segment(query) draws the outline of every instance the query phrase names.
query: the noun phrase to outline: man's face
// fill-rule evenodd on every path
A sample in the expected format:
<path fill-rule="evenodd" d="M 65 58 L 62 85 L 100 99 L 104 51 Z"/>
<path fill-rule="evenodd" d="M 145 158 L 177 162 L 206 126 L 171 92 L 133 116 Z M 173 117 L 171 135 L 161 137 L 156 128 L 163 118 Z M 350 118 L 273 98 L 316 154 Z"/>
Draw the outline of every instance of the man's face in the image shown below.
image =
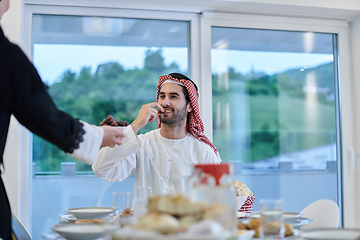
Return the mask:
<path fill-rule="evenodd" d="M 189 102 L 187 105 L 183 91 L 183 87 L 175 83 L 165 83 L 161 88 L 159 92 L 158 102 L 164 109 L 164 113 L 159 115 L 159 118 L 162 123 L 176 126 L 185 121 L 186 124 L 188 112 L 192 112 L 192 109 Z"/>

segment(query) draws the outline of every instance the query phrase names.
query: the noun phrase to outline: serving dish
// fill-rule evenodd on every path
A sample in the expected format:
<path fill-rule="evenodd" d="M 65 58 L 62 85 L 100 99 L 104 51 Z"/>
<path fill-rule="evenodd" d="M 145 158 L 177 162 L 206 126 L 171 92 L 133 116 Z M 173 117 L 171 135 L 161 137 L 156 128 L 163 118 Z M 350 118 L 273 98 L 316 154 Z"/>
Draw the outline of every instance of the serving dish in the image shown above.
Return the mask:
<path fill-rule="evenodd" d="M 104 218 L 108 216 L 113 213 L 113 209 L 108 207 L 83 207 L 81 208 L 74 208 L 66 209 L 65 212 L 74 216 L 75 218 L 80 219 L 87 219 Z"/>

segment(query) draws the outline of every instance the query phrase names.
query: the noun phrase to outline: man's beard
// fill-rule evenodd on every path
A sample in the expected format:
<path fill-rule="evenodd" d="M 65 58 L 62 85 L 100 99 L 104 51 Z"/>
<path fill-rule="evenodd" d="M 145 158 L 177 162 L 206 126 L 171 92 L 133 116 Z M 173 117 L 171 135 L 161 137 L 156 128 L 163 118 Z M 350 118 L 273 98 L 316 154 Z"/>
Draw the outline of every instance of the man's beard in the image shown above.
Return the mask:
<path fill-rule="evenodd" d="M 171 108 L 173 115 L 171 118 L 165 118 L 161 115 L 159 115 L 160 122 L 168 125 L 172 125 L 175 126 L 180 125 L 180 124 L 183 120 L 187 118 L 188 111 L 187 113 L 187 109 L 186 111 L 187 106 L 186 104 L 183 109 L 177 112 L 172 108 Z"/>

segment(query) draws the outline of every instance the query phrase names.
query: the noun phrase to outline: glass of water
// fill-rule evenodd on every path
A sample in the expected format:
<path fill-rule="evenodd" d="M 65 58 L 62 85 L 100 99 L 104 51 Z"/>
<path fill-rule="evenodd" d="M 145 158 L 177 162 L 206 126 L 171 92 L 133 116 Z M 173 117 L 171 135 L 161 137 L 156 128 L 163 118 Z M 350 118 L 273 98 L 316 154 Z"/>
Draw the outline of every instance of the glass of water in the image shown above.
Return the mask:
<path fill-rule="evenodd" d="M 282 199 L 260 199 L 260 216 L 261 214 L 260 223 L 260 228 L 259 230 L 260 238 L 265 239 L 284 239 L 285 227 L 284 229 L 283 208 L 284 204 Z"/>
<path fill-rule="evenodd" d="M 136 202 L 134 208 L 134 215 L 135 217 L 139 217 L 146 213 L 147 212 L 147 208 L 148 200 L 152 195 L 152 191 L 151 187 L 139 186 L 136 190 Z"/>
<path fill-rule="evenodd" d="M 130 209 L 130 192 L 113 192 L 112 196 L 114 213 L 117 218 L 122 212 L 123 212 L 127 209 L 131 210 Z"/>

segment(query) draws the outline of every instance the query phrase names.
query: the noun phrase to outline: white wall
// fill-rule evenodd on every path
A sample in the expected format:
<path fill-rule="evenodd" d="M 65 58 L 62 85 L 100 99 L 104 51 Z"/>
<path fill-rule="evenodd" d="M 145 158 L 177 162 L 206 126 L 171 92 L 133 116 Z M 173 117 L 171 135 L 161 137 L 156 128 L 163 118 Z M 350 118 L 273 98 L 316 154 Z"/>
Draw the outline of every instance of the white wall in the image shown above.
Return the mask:
<path fill-rule="evenodd" d="M 19 125 L 15 118 L 12 118 L 10 126 L 5 150 L 4 157 L 4 161 L 5 171 L 2 177 L 3 177 L 4 182 L 10 202 L 13 213 L 18 217 L 18 206 L 17 204 L 18 194 L 18 133 Z M 19 45 L 21 41 L 21 24 L 22 0 L 10 0 L 10 7 L 7 13 L 6 12 L 1 20 L 1 26 L 3 30 L 5 35 L 9 38 L 10 41 Z"/>

